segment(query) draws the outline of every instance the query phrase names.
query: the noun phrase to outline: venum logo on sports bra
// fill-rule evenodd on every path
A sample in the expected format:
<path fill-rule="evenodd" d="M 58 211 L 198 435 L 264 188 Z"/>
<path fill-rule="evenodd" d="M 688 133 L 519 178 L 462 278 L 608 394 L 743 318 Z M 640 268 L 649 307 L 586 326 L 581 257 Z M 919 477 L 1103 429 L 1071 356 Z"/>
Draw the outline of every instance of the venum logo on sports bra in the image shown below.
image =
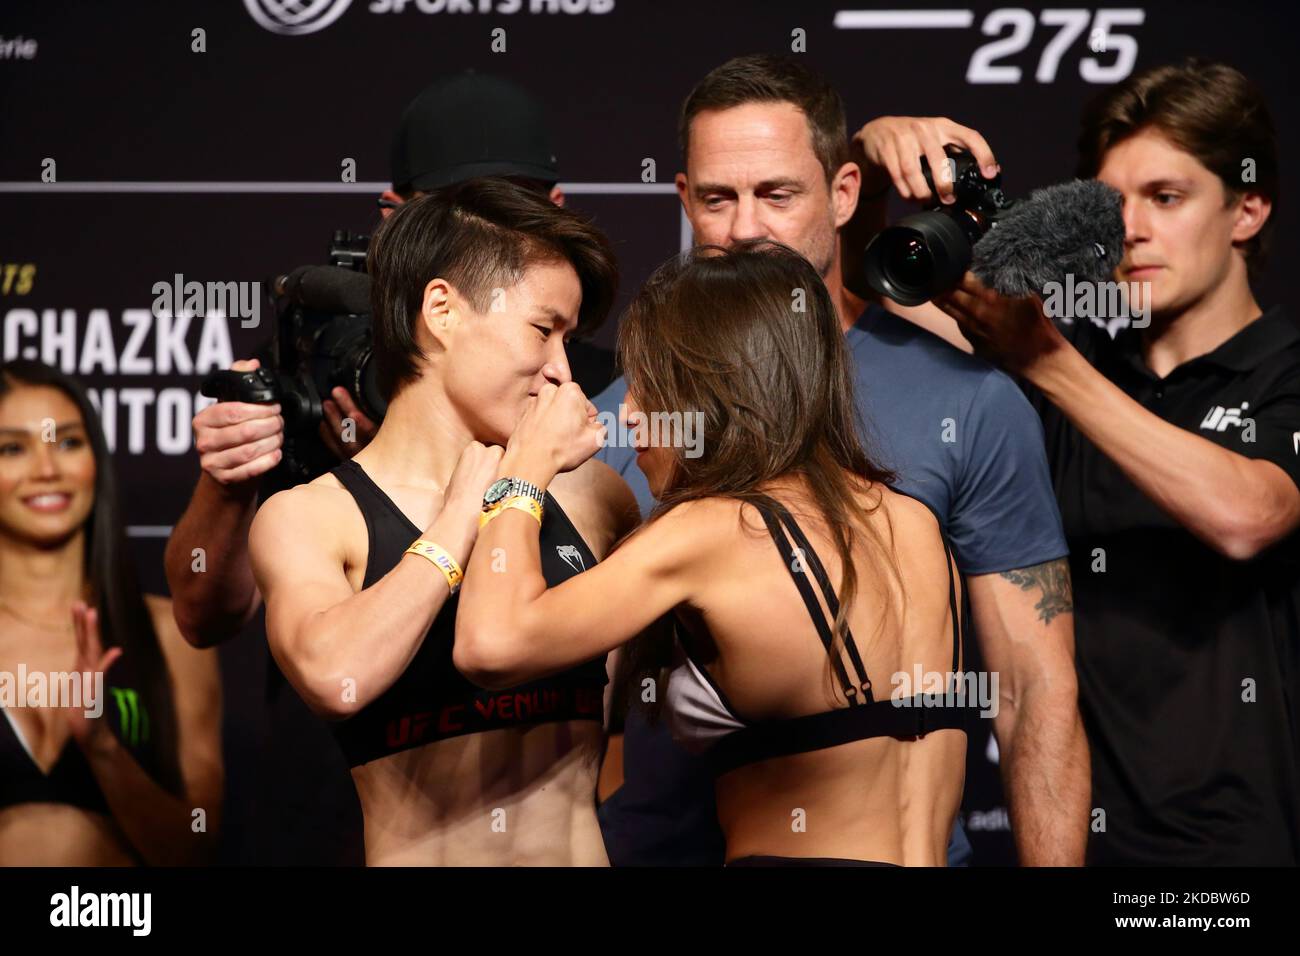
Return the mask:
<path fill-rule="evenodd" d="M 599 719 L 603 714 L 603 690 L 591 687 L 532 687 L 498 692 L 482 692 L 469 700 L 445 705 L 435 711 L 428 710 L 402 716 L 386 722 L 386 744 L 389 749 L 405 748 L 427 740 L 434 740 L 508 726 L 550 721 L 569 715 L 573 719 Z"/>

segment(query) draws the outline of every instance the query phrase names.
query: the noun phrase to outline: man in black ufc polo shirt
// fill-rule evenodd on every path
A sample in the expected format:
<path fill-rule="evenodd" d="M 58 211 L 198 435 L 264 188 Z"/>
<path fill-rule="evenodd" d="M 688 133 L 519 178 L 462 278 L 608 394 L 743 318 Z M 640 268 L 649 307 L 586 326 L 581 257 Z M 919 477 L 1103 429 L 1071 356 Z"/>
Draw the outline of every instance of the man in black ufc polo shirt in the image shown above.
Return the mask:
<path fill-rule="evenodd" d="M 1081 174 L 1107 182 L 1123 195 L 1127 250 L 1116 279 L 1141 284 L 1132 305 L 1149 305 L 1149 314 L 1112 337 L 1088 319 L 1049 321 L 1039 300 L 1003 301 L 968 276 L 961 289 L 938 302 L 977 347 L 1020 376 L 1040 412 L 1071 555 L 1081 710 L 1092 748 L 1094 809 L 1088 860 L 1097 863 L 1195 865 L 1293 865 L 1300 861 L 1300 367 L 1300 331 L 1279 308 L 1262 311 L 1250 290 L 1249 274 L 1259 263 L 1278 186 L 1273 126 L 1259 93 L 1240 73 L 1224 65 L 1190 62 L 1150 71 L 1106 92 L 1085 118 Z"/>
<path fill-rule="evenodd" d="M 1060 408 L 1035 388 L 1030 395 L 1043 417 L 1049 458 L 1070 548 L 1076 615 L 1077 655 L 1082 713 L 1092 746 L 1095 810 L 1088 858 L 1092 863 L 1233 864 L 1295 864 L 1300 858 L 1300 724 L 1296 702 L 1300 679 L 1300 536 L 1292 531 L 1270 546 L 1266 538 L 1293 523 L 1296 505 L 1279 499 L 1269 515 L 1271 494 L 1198 469 L 1198 460 L 1156 434 L 1151 449 L 1117 453 L 1134 468 L 1150 468 L 1147 485 L 1179 493 L 1158 471 L 1186 469 L 1188 483 L 1204 475 L 1204 495 L 1224 498 L 1222 514 L 1204 521 L 1207 538 L 1199 537 L 1155 501 L 1085 434 L 1123 426 L 1100 421 L 1127 396 L 1148 413 L 1238 457 L 1271 464 L 1283 480 L 1300 484 L 1300 330 L 1276 307 L 1250 322 L 1212 350 L 1180 364 L 1162 378 L 1144 362 L 1141 331 L 1125 328 L 1112 343 L 1105 330 L 1080 319 L 1067 332 L 1077 355 L 1124 394 L 1118 399 L 1080 378 Z M 1092 400 L 1097 406 L 1073 423 L 1063 409 Z M 1159 469 L 1142 459 L 1168 453 Z M 1113 444 L 1144 441 L 1139 430 Z M 1259 508 L 1253 516 L 1233 512 Z"/>

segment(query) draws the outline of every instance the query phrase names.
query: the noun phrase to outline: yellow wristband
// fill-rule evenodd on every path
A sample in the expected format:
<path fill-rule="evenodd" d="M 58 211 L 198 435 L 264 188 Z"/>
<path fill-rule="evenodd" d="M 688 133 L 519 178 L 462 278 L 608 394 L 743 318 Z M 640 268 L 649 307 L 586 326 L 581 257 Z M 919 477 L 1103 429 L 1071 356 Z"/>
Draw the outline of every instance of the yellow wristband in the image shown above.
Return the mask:
<path fill-rule="evenodd" d="M 454 558 L 446 549 L 431 541 L 421 539 L 416 541 L 406 549 L 406 553 L 417 554 L 427 559 L 437 567 L 444 575 L 449 586 L 451 594 L 456 594 L 460 587 L 463 579 L 463 574 L 462 570 Z"/>
<path fill-rule="evenodd" d="M 536 519 L 540 528 L 543 513 L 541 505 L 532 497 L 525 495 L 520 495 L 508 498 L 480 516 L 480 529 L 493 519 L 508 509 L 517 509 L 527 513 Z"/>

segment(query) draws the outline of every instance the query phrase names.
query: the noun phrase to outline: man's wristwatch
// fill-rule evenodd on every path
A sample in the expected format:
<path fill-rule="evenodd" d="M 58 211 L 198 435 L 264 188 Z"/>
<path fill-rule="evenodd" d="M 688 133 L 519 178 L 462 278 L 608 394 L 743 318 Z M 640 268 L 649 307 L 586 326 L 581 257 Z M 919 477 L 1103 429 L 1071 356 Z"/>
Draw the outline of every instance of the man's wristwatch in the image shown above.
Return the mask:
<path fill-rule="evenodd" d="M 484 496 L 482 507 L 483 512 L 488 512 L 511 497 L 522 496 L 531 498 L 541 507 L 544 503 L 544 493 L 535 485 L 522 479 L 506 477 L 498 479 L 487 490 Z"/>

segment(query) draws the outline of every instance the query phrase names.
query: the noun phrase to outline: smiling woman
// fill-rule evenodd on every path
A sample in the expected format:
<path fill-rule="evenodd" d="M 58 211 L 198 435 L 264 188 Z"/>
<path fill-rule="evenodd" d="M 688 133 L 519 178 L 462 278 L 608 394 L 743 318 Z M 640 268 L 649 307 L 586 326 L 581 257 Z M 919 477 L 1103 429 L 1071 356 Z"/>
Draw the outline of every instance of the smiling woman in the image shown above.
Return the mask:
<path fill-rule="evenodd" d="M 0 708 L 0 865 L 117 865 L 202 862 L 213 848 L 219 819 L 222 784 L 219 679 L 214 656 L 193 651 L 179 635 L 168 600 L 141 595 L 126 550 L 112 465 L 97 417 L 81 385 L 49 366 L 21 359 L 0 366 L 0 672 L 56 675 L 49 688 L 55 699 L 38 699 L 24 692 Z M 106 684 L 109 693 L 85 697 L 87 679 L 97 691 Z M 73 700 L 62 691 L 80 687 Z"/>

